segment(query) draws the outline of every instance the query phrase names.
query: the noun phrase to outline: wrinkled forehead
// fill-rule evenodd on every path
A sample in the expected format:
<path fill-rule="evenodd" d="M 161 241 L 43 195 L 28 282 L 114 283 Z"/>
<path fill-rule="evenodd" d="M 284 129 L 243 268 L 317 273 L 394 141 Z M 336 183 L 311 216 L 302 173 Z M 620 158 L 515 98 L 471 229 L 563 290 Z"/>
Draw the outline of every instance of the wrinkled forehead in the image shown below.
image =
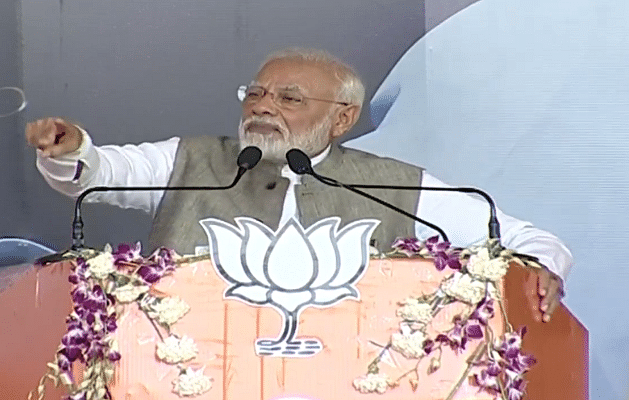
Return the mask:
<path fill-rule="evenodd" d="M 264 87 L 270 90 L 287 89 L 297 90 L 307 95 L 333 95 L 337 90 L 340 84 L 339 80 L 331 67 L 322 63 L 318 63 L 300 60 L 288 59 L 279 59 L 271 61 L 263 66 L 255 77 L 253 83 Z"/>

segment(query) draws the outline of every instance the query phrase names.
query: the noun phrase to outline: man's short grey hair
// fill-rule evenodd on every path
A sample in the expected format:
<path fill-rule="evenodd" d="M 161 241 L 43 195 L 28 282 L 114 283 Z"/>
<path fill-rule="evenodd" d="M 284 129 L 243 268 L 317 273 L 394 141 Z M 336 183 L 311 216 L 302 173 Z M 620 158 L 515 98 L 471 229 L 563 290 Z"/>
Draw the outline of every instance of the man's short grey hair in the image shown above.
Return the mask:
<path fill-rule="evenodd" d="M 283 59 L 294 59 L 326 65 L 331 68 L 334 74 L 341 83 L 337 94 L 339 102 L 345 102 L 356 105 L 362 108 L 365 94 L 365 90 L 364 85 L 355 70 L 350 66 L 335 56 L 324 50 L 294 47 L 274 52 L 269 55 L 261 65 L 259 71 L 270 62 Z"/>

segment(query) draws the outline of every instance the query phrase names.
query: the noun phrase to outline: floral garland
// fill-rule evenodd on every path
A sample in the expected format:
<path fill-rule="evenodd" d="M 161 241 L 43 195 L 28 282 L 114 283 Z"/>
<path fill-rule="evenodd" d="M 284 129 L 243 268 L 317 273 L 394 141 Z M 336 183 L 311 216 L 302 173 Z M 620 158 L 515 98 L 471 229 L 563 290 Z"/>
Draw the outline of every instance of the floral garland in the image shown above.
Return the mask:
<path fill-rule="evenodd" d="M 437 235 L 423 243 L 414 238 L 398 239 L 392 244 L 393 252 L 381 255 L 387 257 L 403 255 L 432 258 L 437 270 L 442 271 L 446 268 L 455 271 L 443 280 L 437 290 L 432 294 L 417 298 L 408 298 L 400 302 L 396 315 L 402 319 L 399 332 L 393 333 L 387 345 L 382 346 L 382 351 L 368 366 L 366 375 L 353 380 L 354 389 L 362 393 L 383 393 L 400 385 L 401 380 L 407 376 L 412 390 L 416 392 L 420 381 L 419 362 L 432 354 L 427 373 L 432 374 L 440 368 L 443 347 L 448 347 L 458 355 L 471 342 L 479 339 L 480 343 L 468 361 L 468 366 L 445 400 L 451 400 L 470 373 L 473 366 L 481 366 L 480 372 L 474 373 L 471 380 L 474 385 L 502 400 L 519 400 L 523 398 L 525 387 L 524 374 L 536 362 L 533 356 L 522 353 L 522 339 L 526 331 L 525 326 L 516 332 L 508 322 L 502 299 L 499 295 L 496 284 L 506 274 L 510 262 L 526 265 L 513 251 L 502 248 L 496 240 L 490 240 L 481 245 L 463 249 L 452 248 L 448 242 L 439 242 Z M 443 307 L 454 302 L 460 302 L 466 305 L 466 311 L 454 317 L 452 328 L 430 339 L 427 334 L 427 326 Z M 408 359 L 417 360 L 416 366 L 394 380 L 379 370 L 379 363 L 385 354 L 391 350 Z M 507 332 L 500 338 L 495 339 L 488 322 L 494 316 L 496 302 L 501 309 Z"/>
<path fill-rule="evenodd" d="M 474 340 L 485 339 L 476 349 L 466 371 L 446 399 L 451 400 L 473 366 L 484 367 L 472 377 L 478 387 L 491 393 L 501 400 L 521 400 L 526 386 L 522 375 L 535 363 L 534 357 L 521 353 L 522 338 L 527 329 L 515 331 L 508 322 L 495 284 L 506 274 L 510 262 L 524 263 L 520 258 L 494 241 L 466 249 L 455 249 L 435 236 L 423 243 L 416 239 L 398 239 L 392 246 L 394 250 L 379 257 L 412 256 L 431 257 L 438 271 L 450 269 L 455 272 L 443 280 L 438 290 L 431 295 L 402 300 L 396 314 L 402 319 L 400 332 L 393 334 L 389 342 L 369 365 L 366 376 L 353 380 L 354 389 L 362 393 L 383 393 L 398 386 L 403 378 L 415 374 L 408 380 L 414 392 L 419 386 L 420 376 L 417 366 L 422 359 L 433 354 L 427 373 L 432 373 L 439 369 L 444 346 L 458 353 Z M 45 397 L 45 379 L 51 379 L 57 388 L 61 382 L 69 393 L 62 400 L 94 400 L 113 399 L 107 385 L 113 380 L 115 364 L 121 357 L 114 335 L 124 305 L 135 302 L 151 322 L 161 340 L 156 346 L 156 356 L 164 363 L 175 365 L 180 371 L 173 383 L 173 392 L 181 397 L 197 396 L 211 390 L 213 379 L 203 374 L 203 369 L 194 370 L 181 364 L 196 358 L 199 350 L 193 340 L 185 335 L 179 336 L 171 332 L 171 327 L 189 311 L 190 307 L 181 298 L 155 295 L 149 289 L 163 277 L 175 271 L 179 263 L 197 261 L 208 257 L 175 260 L 175 252 L 161 247 L 146 259 L 141 256 L 141 246 L 139 242 L 134 245 L 120 244 L 115 252 L 108 244 L 102 252 L 86 250 L 76 260 L 68 280 L 74 285 L 71 291 L 74 311 L 66 318 L 67 328 L 48 371 L 41 379 L 37 388 L 38 400 Z M 430 339 L 426 334 L 426 327 L 444 306 L 457 301 L 468 305 L 468 312 L 455 318 L 453 328 Z M 396 379 L 380 373 L 378 365 L 387 351 L 394 351 L 409 359 L 418 360 L 416 367 Z M 488 322 L 494 315 L 495 302 L 499 304 L 508 330 L 503 337 L 494 341 Z M 73 365 L 77 360 L 86 366 L 82 381 L 74 382 Z M 165 339 L 157 326 L 164 328 L 169 333 Z M 27 399 L 34 398 L 32 391 Z"/>
<path fill-rule="evenodd" d="M 192 339 L 184 335 L 180 337 L 171 332 L 171 327 L 189 311 L 190 307 L 178 297 L 160 297 L 150 293 L 150 288 L 164 276 L 175 271 L 177 264 L 172 250 L 160 248 L 147 258 L 141 256 L 141 246 L 139 242 L 135 245 L 121 244 L 115 252 L 107 245 L 103 252 L 87 251 L 77 258 L 68 280 L 74 285 L 71 294 L 74 311 L 66 318 L 67 330 L 56 353 L 54 362 L 47 363 L 49 370 L 41 379 L 37 388 L 38 400 L 45 397 L 45 379 L 51 379 L 57 388 L 60 382 L 67 388 L 68 394 L 62 400 L 92 400 L 113 399 L 107 387 L 114 375 L 114 363 L 121 358 L 116 340 L 113 335 L 117 328 L 117 318 L 122 312 L 123 305 L 136 302 L 154 326 L 161 341 L 156 346 L 156 355 L 163 362 L 176 365 L 180 371 L 178 377 L 173 382 L 173 392 L 181 397 L 199 395 L 211 390 L 212 378 L 203 375 L 203 369 L 196 370 L 184 367 L 180 364 L 194 359 L 199 351 Z M 79 360 L 86 368 L 81 382 L 74 382 L 72 364 Z M 168 331 L 168 337 L 163 338 L 157 325 Z M 27 399 L 33 399 L 33 391 Z"/>

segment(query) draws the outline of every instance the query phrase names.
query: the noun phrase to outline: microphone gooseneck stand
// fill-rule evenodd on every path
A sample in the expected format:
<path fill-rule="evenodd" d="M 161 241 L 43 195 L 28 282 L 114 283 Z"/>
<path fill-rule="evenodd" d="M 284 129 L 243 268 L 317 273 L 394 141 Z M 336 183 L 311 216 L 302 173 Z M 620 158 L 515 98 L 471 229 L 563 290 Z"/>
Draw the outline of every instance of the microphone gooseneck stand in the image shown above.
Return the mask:
<path fill-rule="evenodd" d="M 253 168 L 260 161 L 262 154 L 261 150 L 254 146 L 249 146 L 242 150 L 237 158 L 238 171 L 232 183 L 226 186 L 213 187 L 211 186 L 169 186 L 162 187 L 148 186 L 115 187 L 103 186 L 98 186 L 89 188 L 80 194 L 76 201 L 75 206 L 72 235 L 72 251 L 79 252 L 84 249 L 84 239 L 83 228 L 84 226 L 81 215 L 81 205 L 86 196 L 94 192 L 127 191 L 153 191 L 157 190 L 170 191 L 203 191 L 226 190 L 234 187 L 243 176 L 245 172 Z"/>
<path fill-rule="evenodd" d="M 286 154 L 288 164 L 292 171 L 299 175 L 307 174 L 312 176 L 316 179 L 327 185 L 344 188 L 374 201 L 384 206 L 423 224 L 435 230 L 440 234 L 444 241 L 450 241 L 443 230 L 439 227 L 397 207 L 356 188 L 359 185 L 347 185 L 330 178 L 319 175 L 313 170 L 310 158 L 302 151 L 298 149 L 291 149 Z M 387 188 L 386 186 L 381 188 Z"/>

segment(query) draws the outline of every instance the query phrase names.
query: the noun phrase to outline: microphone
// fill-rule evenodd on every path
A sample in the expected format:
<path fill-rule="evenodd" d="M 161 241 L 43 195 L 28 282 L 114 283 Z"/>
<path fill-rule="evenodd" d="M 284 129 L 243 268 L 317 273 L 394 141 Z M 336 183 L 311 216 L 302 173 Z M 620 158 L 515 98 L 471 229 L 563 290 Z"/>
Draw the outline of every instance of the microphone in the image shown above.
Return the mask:
<path fill-rule="evenodd" d="M 286 157 L 289 166 L 292 171 L 299 175 L 307 174 L 312 176 L 316 179 L 327 185 L 345 188 L 364 197 L 368 198 L 386 207 L 404 215 L 433 229 L 440 234 L 444 241 L 449 241 L 448 237 L 442 229 L 437 226 L 418 217 L 382 200 L 362 191 L 357 189 L 358 185 L 347 185 L 339 182 L 331 178 L 325 177 L 318 174 L 313 170 L 310 158 L 302 151 L 298 149 L 291 149 L 286 153 Z"/>
<path fill-rule="evenodd" d="M 495 204 L 492 198 L 485 192 L 479 189 L 470 187 L 456 187 L 452 188 L 436 187 L 412 186 L 386 185 L 348 184 L 347 184 L 343 187 L 351 188 L 374 189 L 414 190 L 443 191 L 450 191 L 466 193 L 476 193 L 483 197 L 489 205 L 490 211 L 490 216 L 488 226 L 488 235 L 490 239 L 496 239 L 500 246 L 500 226 L 497 217 L 497 213 Z M 291 159 L 297 169 L 303 173 L 309 173 L 317 179 L 326 184 L 339 183 L 331 179 L 314 173 L 308 156 L 298 149 L 292 149 L 287 154 L 287 158 L 290 167 Z M 445 240 L 447 240 L 439 229 L 432 228 L 439 232 Z M 293 169 L 296 174 L 298 170 Z M 289 153 L 291 153 L 289 160 Z"/>
<path fill-rule="evenodd" d="M 254 146 L 248 146 L 243 149 L 239 154 L 237 160 L 237 164 L 239 168 L 238 174 L 239 173 L 241 177 L 246 171 L 251 169 L 255 167 L 260 160 L 262 156 L 262 151 L 258 147 Z"/>
<path fill-rule="evenodd" d="M 237 159 L 238 171 L 232 183 L 226 186 L 220 186 L 216 187 L 208 186 L 168 186 L 164 187 L 148 186 L 133 186 L 129 187 L 119 186 L 115 187 L 105 186 L 98 186 L 89 188 L 80 194 L 75 203 L 75 207 L 72 236 L 72 251 L 78 252 L 84 249 L 83 221 L 81 215 L 81 205 L 86 196 L 94 192 L 123 191 L 153 191 L 157 190 L 170 191 L 195 191 L 199 190 L 203 191 L 224 190 L 229 189 L 235 186 L 243 176 L 245 172 L 255 167 L 260 160 L 262 155 L 261 150 L 254 146 L 250 146 L 243 149 L 239 154 Z M 50 262 L 59 261 L 50 255 L 37 260 L 38 264 L 41 260 L 44 264 Z"/>

